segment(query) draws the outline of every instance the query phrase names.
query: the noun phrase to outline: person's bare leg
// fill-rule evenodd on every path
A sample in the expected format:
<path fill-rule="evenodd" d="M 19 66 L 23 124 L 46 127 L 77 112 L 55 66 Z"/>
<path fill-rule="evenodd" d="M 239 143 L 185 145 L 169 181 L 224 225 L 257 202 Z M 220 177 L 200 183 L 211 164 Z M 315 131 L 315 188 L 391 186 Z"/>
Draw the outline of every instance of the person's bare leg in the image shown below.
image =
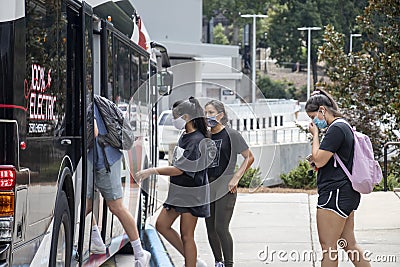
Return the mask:
<path fill-rule="evenodd" d="M 198 218 L 194 216 L 190 213 L 182 213 L 181 216 L 180 229 L 181 233 L 181 237 L 184 249 L 185 261 L 185 267 L 194 267 L 196 266 L 197 256 L 197 248 L 194 239 L 194 233 Z"/>
<path fill-rule="evenodd" d="M 323 253 L 322 258 L 321 267 L 338 267 L 337 241 L 341 236 L 346 220 L 346 219 L 340 216 L 333 211 L 321 209 L 317 209 L 317 225 L 319 240 Z"/>
<path fill-rule="evenodd" d="M 130 240 L 131 241 L 139 239 L 139 236 L 135 220 L 131 213 L 128 210 L 123 204 L 122 199 L 118 199 L 116 200 L 107 200 L 107 205 L 112 213 L 118 218 L 127 234 Z"/>
<path fill-rule="evenodd" d="M 87 216 L 91 211 L 92 213 L 92 200 L 90 199 L 86 199 L 86 207 L 85 216 Z M 92 216 L 92 226 L 97 225 L 97 222 L 95 216 Z"/>
<path fill-rule="evenodd" d="M 183 257 L 184 255 L 184 248 L 183 243 L 181 239 L 181 236 L 171 227 L 174 222 L 180 214 L 178 213 L 173 209 L 168 210 L 164 208 L 163 208 L 160 213 L 157 219 L 156 224 L 156 228 L 158 232 L 166 238 L 168 242 L 180 252 Z"/>
<path fill-rule="evenodd" d="M 346 221 L 341 237 L 345 240 L 346 240 L 347 246 L 345 247 L 344 248 L 348 254 L 349 257 L 352 261 L 355 266 L 360 267 L 369 267 L 371 266 L 370 262 L 366 259 L 364 257 L 364 252 L 357 244 L 354 233 L 354 210 L 349 216 Z"/>

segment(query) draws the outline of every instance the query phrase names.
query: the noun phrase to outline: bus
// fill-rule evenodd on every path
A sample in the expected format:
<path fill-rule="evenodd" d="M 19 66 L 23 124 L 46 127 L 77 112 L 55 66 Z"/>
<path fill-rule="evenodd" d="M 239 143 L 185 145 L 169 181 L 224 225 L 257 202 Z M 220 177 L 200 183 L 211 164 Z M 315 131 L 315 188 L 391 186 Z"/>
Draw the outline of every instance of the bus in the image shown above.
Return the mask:
<path fill-rule="evenodd" d="M 157 165 L 157 129 L 156 124 L 158 88 L 166 95 L 171 86 L 162 81 L 172 81 L 171 74 L 165 71 L 159 76 L 155 49 L 160 49 L 163 60 L 163 68 L 168 67 L 166 48 L 159 44 L 151 43 L 142 21 L 129 0 L 2 0 L 0 4 L 0 266 L 99 266 L 128 243 L 128 238 L 117 218 L 110 213 L 100 193 L 94 188 L 88 188 L 88 179 L 93 179 L 94 173 L 89 166 L 93 159 L 88 152 L 90 145 L 88 139 L 88 111 L 94 94 L 102 95 L 116 103 L 130 122 L 135 134 L 135 143 L 131 150 L 123 151 L 121 178 L 123 186 L 123 202 L 137 220 L 139 229 L 143 229 L 147 217 L 158 208 L 154 196 L 156 192 L 156 177 L 152 177 L 139 186 L 135 183 L 133 174 L 142 168 Z M 105 254 L 96 254 L 91 251 L 90 237 L 93 219 L 97 222 L 107 249 Z M 86 196 L 89 189 L 94 194 L 92 212 L 86 216 Z"/>

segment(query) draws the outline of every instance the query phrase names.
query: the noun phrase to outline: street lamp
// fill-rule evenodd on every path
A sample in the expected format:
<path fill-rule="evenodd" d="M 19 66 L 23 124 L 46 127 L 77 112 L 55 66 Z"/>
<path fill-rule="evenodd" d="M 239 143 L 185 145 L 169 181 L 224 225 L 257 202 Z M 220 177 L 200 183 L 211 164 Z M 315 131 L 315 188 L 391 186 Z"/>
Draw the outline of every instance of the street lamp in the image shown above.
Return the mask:
<path fill-rule="evenodd" d="M 310 73 L 311 49 L 311 31 L 314 30 L 321 30 L 321 28 L 319 27 L 302 27 L 297 29 L 301 31 L 306 30 L 308 31 L 308 46 L 307 51 L 308 55 L 307 60 L 307 99 L 309 99 L 310 95 Z"/>
<path fill-rule="evenodd" d="M 248 18 L 252 17 L 253 19 L 253 29 L 252 48 L 253 46 L 252 53 L 252 103 L 255 103 L 256 99 L 256 62 L 255 64 L 256 58 L 256 18 L 266 18 L 267 16 L 268 15 L 256 14 L 246 14 L 240 16 L 244 18 Z"/>
<path fill-rule="evenodd" d="M 355 37 L 360 37 L 363 35 L 359 34 L 350 34 L 350 45 L 348 46 L 350 46 L 349 50 L 349 54 L 353 53 L 352 52 L 352 38 Z"/>

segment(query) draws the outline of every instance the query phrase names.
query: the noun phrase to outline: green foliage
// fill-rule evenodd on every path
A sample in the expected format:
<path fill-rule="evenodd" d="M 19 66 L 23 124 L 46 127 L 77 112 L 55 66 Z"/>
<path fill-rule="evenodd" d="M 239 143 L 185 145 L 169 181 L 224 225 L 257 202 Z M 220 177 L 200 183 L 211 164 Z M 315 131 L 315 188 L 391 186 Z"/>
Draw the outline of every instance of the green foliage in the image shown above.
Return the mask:
<path fill-rule="evenodd" d="M 238 187 L 250 188 L 254 188 L 259 186 L 261 183 L 262 182 L 261 177 L 261 173 L 259 167 L 257 168 L 249 168 L 244 174 L 240 180 L 238 184 Z"/>
<path fill-rule="evenodd" d="M 213 30 L 214 38 L 214 44 L 228 45 L 229 43 L 229 41 L 226 35 L 225 34 L 225 29 L 220 22 L 219 24 L 214 27 L 214 32 Z"/>
<path fill-rule="evenodd" d="M 349 55 L 345 52 L 344 34 L 337 32 L 333 26 L 326 26 L 323 45 L 319 50 L 321 60 L 327 63 L 327 73 L 332 83 L 320 83 L 321 87 L 331 92 L 337 99 L 343 113 L 358 130 L 368 135 L 371 139 L 376 157 L 381 159 L 383 143 L 395 140 L 392 129 L 400 129 L 400 30 L 398 21 L 400 6 L 400 2 L 395 0 L 370 0 L 369 5 L 362 16 L 357 17 L 357 24 L 363 35 L 367 40 L 363 45 L 362 51 L 357 51 Z M 398 167 L 392 168 L 392 172 L 398 172 Z"/>
<path fill-rule="evenodd" d="M 291 99 L 295 97 L 295 93 L 298 91 L 294 86 L 294 85 L 285 81 L 275 81 L 271 80 L 268 76 L 262 76 L 264 77 L 259 77 L 257 80 L 257 85 L 260 90 L 263 94 L 265 98 L 286 99 Z"/>
<path fill-rule="evenodd" d="M 300 161 L 298 166 L 287 174 L 281 174 L 280 178 L 284 181 L 285 185 L 290 188 L 301 189 L 312 189 L 316 187 L 316 176 L 317 176 L 315 171 L 312 172 L 312 176 L 309 176 L 308 173 L 312 168 L 307 160 L 303 160 L 305 161 Z"/>
<path fill-rule="evenodd" d="M 257 26 L 257 42 L 262 41 L 264 47 L 268 46 L 271 47 L 271 57 L 275 59 L 280 63 L 287 62 L 295 62 L 299 61 L 304 65 L 307 61 L 307 54 L 303 53 L 307 43 L 308 36 L 306 31 L 300 31 L 296 29 L 300 27 L 322 26 L 330 24 L 348 36 L 357 30 L 356 21 L 356 16 L 361 14 L 367 4 L 368 0 L 293 0 L 289 1 L 285 0 L 272 0 L 268 1 L 254 0 L 243 0 L 239 1 L 231 0 L 203 0 L 203 15 L 209 19 L 220 13 L 227 18 L 232 27 L 228 27 L 233 31 L 232 38 L 229 37 L 230 44 L 235 45 L 241 43 L 241 36 L 239 32 L 243 25 L 252 23 L 251 19 L 247 18 L 241 18 L 240 14 L 266 14 L 270 17 L 256 20 Z M 312 48 L 311 61 L 315 83 L 317 82 L 316 71 L 316 67 L 317 57 L 316 48 L 321 42 L 323 31 L 312 31 Z M 360 42 L 362 38 L 354 38 L 353 43 L 354 48 Z M 345 43 L 348 50 L 349 38 L 347 38 Z M 265 33 L 269 34 L 265 40 Z"/>
<path fill-rule="evenodd" d="M 388 191 L 392 191 L 395 188 L 400 188 L 400 176 L 396 176 L 393 174 L 392 174 L 387 177 L 387 183 Z M 384 189 L 384 180 L 382 179 L 381 183 L 375 186 L 374 191 L 383 191 Z"/>
<path fill-rule="evenodd" d="M 391 191 L 395 188 L 400 188 L 400 163 L 398 155 L 397 157 L 393 157 L 389 163 L 388 164 L 388 169 L 387 186 L 389 191 Z M 384 180 L 383 178 L 380 184 L 375 186 L 374 191 L 383 191 L 384 189 Z"/>

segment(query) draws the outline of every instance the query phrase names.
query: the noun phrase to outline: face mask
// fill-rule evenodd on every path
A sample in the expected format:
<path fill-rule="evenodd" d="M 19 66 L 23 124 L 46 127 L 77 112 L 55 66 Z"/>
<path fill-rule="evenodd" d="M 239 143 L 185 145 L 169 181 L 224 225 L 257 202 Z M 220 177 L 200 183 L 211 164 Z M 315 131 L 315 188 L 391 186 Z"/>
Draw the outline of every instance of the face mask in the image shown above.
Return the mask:
<path fill-rule="evenodd" d="M 175 128 L 179 130 L 181 130 L 185 127 L 186 123 L 186 122 L 183 118 L 182 119 L 183 115 L 181 116 L 180 117 L 176 119 L 172 119 L 172 123 Z"/>
<path fill-rule="evenodd" d="M 316 116 L 313 121 L 316 126 L 320 129 L 323 129 L 327 127 L 327 123 L 325 119 L 321 120 Z"/>
<path fill-rule="evenodd" d="M 211 116 L 207 117 L 207 122 L 209 127 L 213 128 L 214 127 L 218 124 L 218 122 L 216 118 L 216 116 Z"/>

